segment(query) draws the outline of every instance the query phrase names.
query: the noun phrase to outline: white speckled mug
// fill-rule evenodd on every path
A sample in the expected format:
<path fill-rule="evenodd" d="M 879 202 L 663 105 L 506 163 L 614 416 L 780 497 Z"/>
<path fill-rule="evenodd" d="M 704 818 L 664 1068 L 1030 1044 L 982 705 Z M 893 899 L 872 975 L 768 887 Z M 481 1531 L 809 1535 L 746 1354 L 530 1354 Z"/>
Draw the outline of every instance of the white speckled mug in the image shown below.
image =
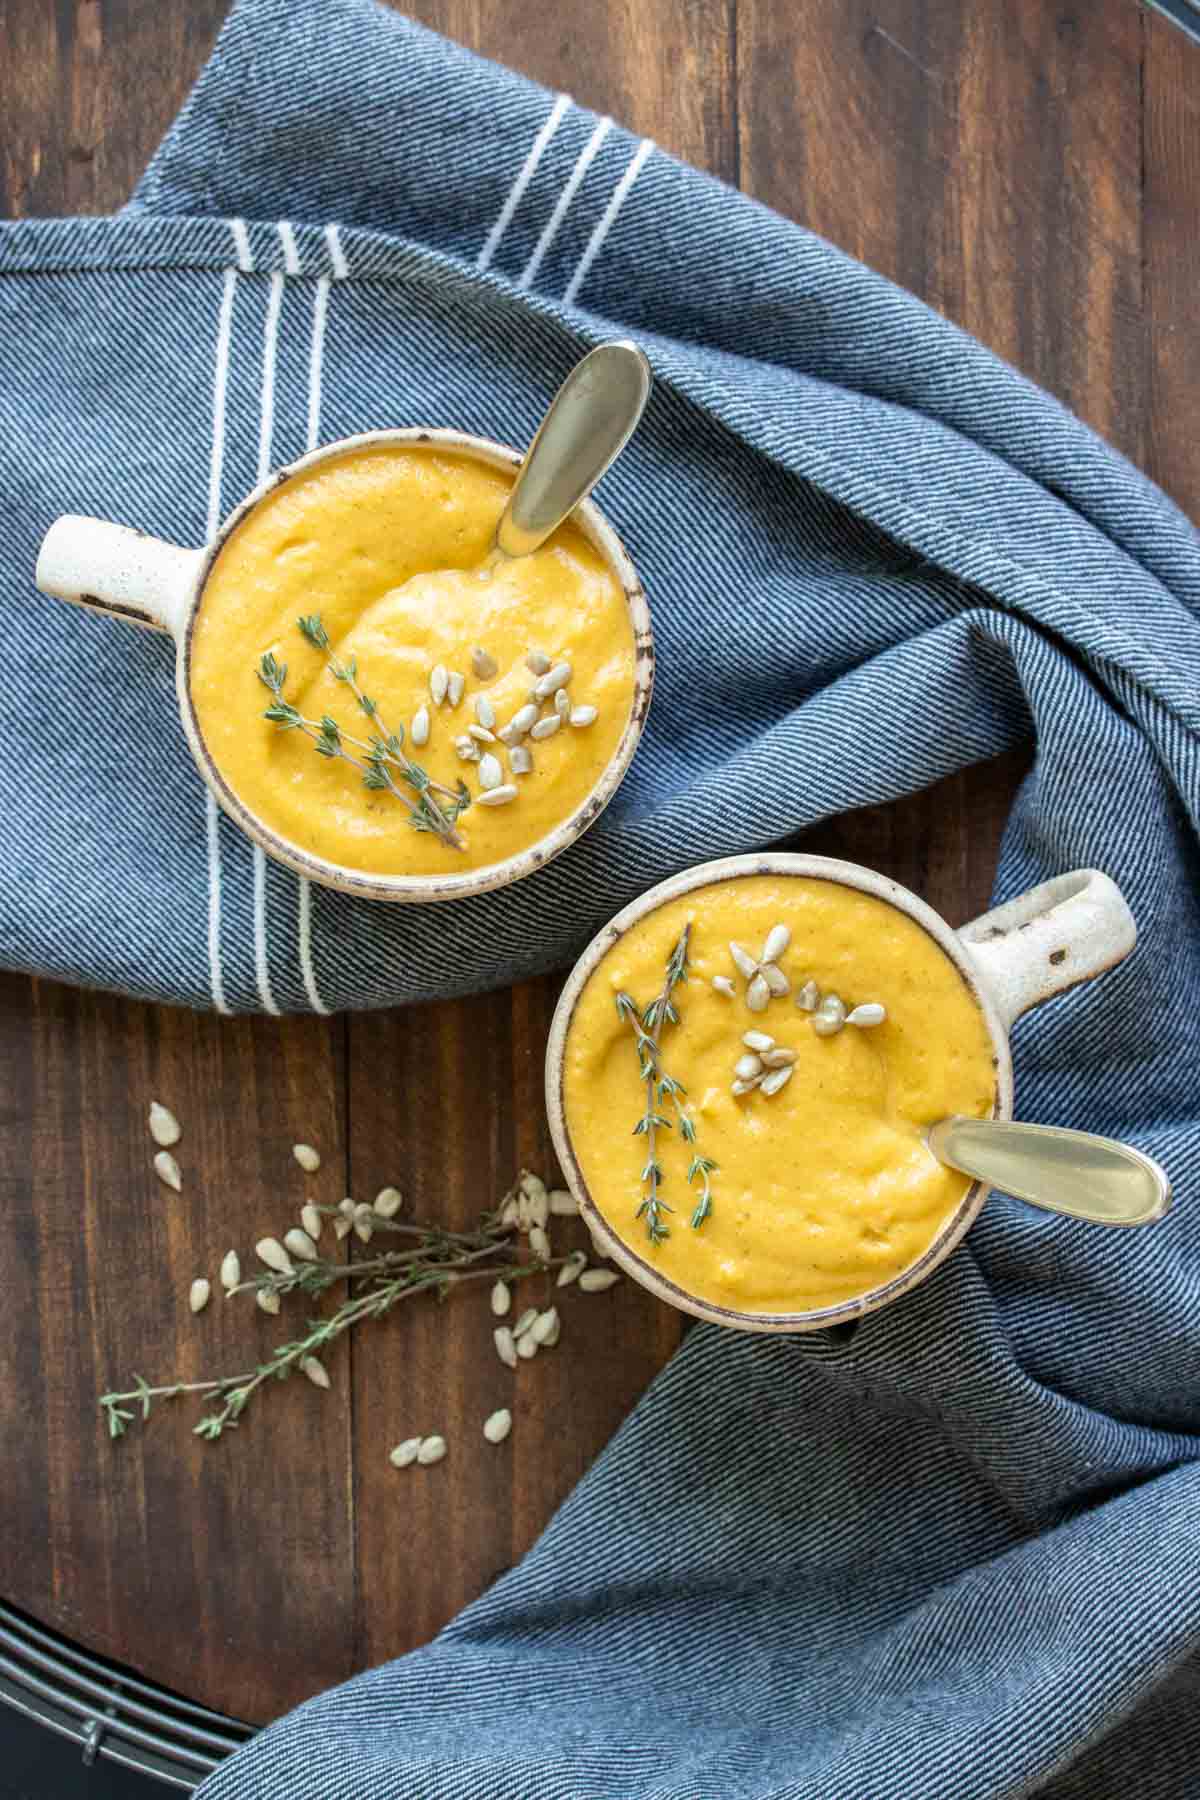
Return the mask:
<path fill-rule="evenodd" d="M 818 856 L 770 852 L 718 860 L 690 869 L 656 886 L 624 909 L 589 944 L 568 978 L 552 1022 L 546 1060 L 546 1094 L 550 1128 L 561 1167 L 599 1249 L 659 1298 L 702 1319 L 749 1332 L 792 1333 L 848 1322 L 899 1297 L 927 1277 L 961 1240 L 979 1214 L 990 1190 L 983 1182 L 974 1182 L 923 1256 L 888 1282 L 852 1299 L 821 1309 L 784 1314 L 743 1312 L 697 1298 L 674 1283 L 612 1232 L 592 1199 L 573 1146 L 564 1103 L 563 1078 L 566 1043 L 574 1011 L 587 980 L 617 940 L 655 909 L 699 888 L 746 875 L 801 876 L 837 883 L 884 900 L 917 921 L 955 965 L 982 1012 L 992 1042 L 996 1079 L 995 1118 L 1012 1118 L 1013 1078 L 1008 1030 L 1022 1012 L 1118 964 L 1135 947 L 1136 927 L 1127 903 L 1111 879 L 1097 870 L 1079 870 L 1056 877 L 955 931 L 924 901 L 889 878 L 856 864 Z"/>
<path fill-rule="evenodd" d="M 499 863 L 445 875 L 375 875 L 330 862 L 278 835 L 252 812 L 228 784 L 204 740 L 190 692 L 192 639 L 211 568 L 231 533 L 265 497 L 294 476 L 350 449 L 435 445 L 507 471 L 518 469 L 524 457 L 515 449 L 455 431 L 412 428 L 371 432 L 331 443 L 274 472 L 239 504 L 206 549 L 183 548 L 122 525 L 74 515 L 61 516 L 50 528 L 39 552 L 35 582 L 47 595 L 172 635 L 177 646 L 176 683 L 182 722 L 197 767 L 223 809 L 268 855 L 315 882 L 366 898 L 410 903 L 449 900 L 509 885 L 554 858 L 578 838 L 599 815 L 616 790 L 633 757 L 650 703 L 654 670 L 653 636 L 645 593 L 620 539 L 595 504 L 585 500 L 570 519 L 607 565 L 624 592 L 635 644 L 634 696 L 630 716 L 611 759 L 585 799 L 538 842 Z"/>

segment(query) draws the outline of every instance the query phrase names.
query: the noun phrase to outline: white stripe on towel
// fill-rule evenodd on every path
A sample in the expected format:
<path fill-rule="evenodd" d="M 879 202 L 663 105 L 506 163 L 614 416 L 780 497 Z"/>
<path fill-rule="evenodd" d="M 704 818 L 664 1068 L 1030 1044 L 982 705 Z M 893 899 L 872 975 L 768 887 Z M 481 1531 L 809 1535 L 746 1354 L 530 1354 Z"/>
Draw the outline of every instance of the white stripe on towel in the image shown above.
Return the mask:
<path fill-rule="evenodd" d="M 597 124 L 587 143 L 582 150 L 557 202 L 518 281 L 518 287 L 525 288 L 531 285 L 588 169 L 612 126 L 612 120 L 605 116 Z"/>
<path fill-rule="evenodd" d="M 571 103 L 570 95 L 561 93 L 556 96 L 553 107 L 540 129 L 497 218 L 477 258 L 476 267 L 479 271 L 487 270 L 504 234 L 507 229 L 547 147 Z"/>
<path fill-rule="evenodd" d="M 284 255 L 284 270 L 287 275 L 298 275 L 301 271 L 301 267 L 293 225 L 288 221 L 279 221 L 277 227 Z"/>
<path fill-rule="evenodd" d="M 338 280 L 346 278 L 348 274 L 348 266 L 341 246 L 339 226 L 335 223 L 329 223 L 323 228 L 330 256 L 333 278 Z"/>
<path fill-rule="evenodd" d="M 228 221 L 233 235 L 237 257 L 237 268 L 245 274 L 253 271 L 253 259 L 250 247 L 247 226 L 243 218 L 233 218 Z"/>
<path fill-rule="evenodd" d="M 655 146 L 651 139 L 643 139 L 624 173 L 616 185 L 604 212 L 594 229 L 563 297 L 564 304 L 573 304 L 641 169 Z"/>
<path fill-rule="evenodd" d="M 212 543 L 220 526 L 225 442 L 228 375 L 234 299 L 237 277 L 236 269 L 226 268 L 223 278 L 214 361 L 210 464 L 206 522 L 206 542 Z M 229 1013 L 224 988 L 221 955 L 222 878 L 217 801 L 211 790 L 206 790 L 206 845 L 208 888 L 207 943 L 211 993 L 215 1009 L 220 1013 Z"/>

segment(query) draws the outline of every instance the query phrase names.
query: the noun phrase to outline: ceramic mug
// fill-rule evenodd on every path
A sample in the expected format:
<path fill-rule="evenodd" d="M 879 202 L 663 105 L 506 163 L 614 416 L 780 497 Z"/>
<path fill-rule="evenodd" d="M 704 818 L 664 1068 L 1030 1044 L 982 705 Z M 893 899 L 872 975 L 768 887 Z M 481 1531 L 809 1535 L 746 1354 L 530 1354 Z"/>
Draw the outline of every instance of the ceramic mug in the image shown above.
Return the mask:
<path fill-rule="evenodd" d="M 893 1301 L 926 1278 L 961 1240 L 981 1211 L 990 1187 L 976 1180 L 920 1260 L 877 1288 L 826 1308 L 783 1314 L 740 1311 L 697 1298 L 674 1283 L 612 1232 L 594 1203 L 574 1151 L 564 1104 L 563 1075 L 566 1041 L 574 1010 L 587 980 L 613 945 L 651 911 L 698 888 L 742 876 L 801 876 L 831 881 L 883 900 L 915 920 L 954 963 L 981 1010 L 992 1044 L 997 1085 L 992 1117 L 1012 1118 L 1013 1081 L 1009 1034 L 1012 1022 L 1026 1010 L 1118 964 L 1135 947 L 1136 927 L 1128 906 L 1114 882 L 1098 870 L 1081 870 L 1058 876 L 955 930 L 920 898 L 885 876 L 856 864 L 818 856 L 772 852 L 717 860 L 695 867 L 663 882 L 627 906 L 592 940 L 569 976 L 553 1018 L 547 1051 L 546 1092 L 550 1129 L 561 1168 L 600 1251 L 659 1298 L 704 1320 L 749 1332 L 792 1333 L 844 1323 Z"/>
<path fill-rule="evenodd" d="M 585 500 L 570 518 L 620 584 L 629 613 L 635 644 L 634 696 L 629 719 L 609 763 L 583 801 L 539 841 L 497 864 L 445 875 L 375 875 L 328 861 L 278 835 L 252 812 L 227 783 L 206 745 L 191 697 L 190 674 L 193 637 L 210 571 L 229 536 L 270 493 L 287 480 L 349 450 L 431 445 L 513 472 L 524 459 L 516 449 L 452 430 L 411 428 L 370 432 L 331 443 L 272 473 L 240 503 L 205 549 L 183 548 L 121 525 L 74 515 L 61 516 L 49 529 L 39 552 L 35 582 L 47 595 L 167 633 L 175 639 L 177 695 L 186 738 L 197 768 L 225 812 L 270 856 L 312 881 L 366 898 L 403 902 L 450 900 L 508 885 L 557 856 L 584 832 L 611 799 L 632 760 L 650 703 L 654 670 L 653 636 L 645 593 L 622 542 L 596 505 Z"/>

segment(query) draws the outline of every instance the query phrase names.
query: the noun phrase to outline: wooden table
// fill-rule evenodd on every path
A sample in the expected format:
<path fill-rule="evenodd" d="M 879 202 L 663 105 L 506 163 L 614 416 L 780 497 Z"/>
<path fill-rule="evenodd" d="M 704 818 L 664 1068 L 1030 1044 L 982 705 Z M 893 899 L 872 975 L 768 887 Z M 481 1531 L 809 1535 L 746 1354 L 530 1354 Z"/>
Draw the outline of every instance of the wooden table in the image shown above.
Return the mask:
<path fill-rule="evenodd" d="M 482 1443 L 480 1419 L 511 1395 L 512 1379 L 493 1358 L 486 1306 L 412 1307 L 331 1356 L 335 1390 L 322 1396 L 301 1380 L 269 1394 L 238 1435 L 210 1448 L 193 1438 L 184 1405 L 110 1447 L 94 1396 L 133 1369 L 160 1379 L 234 1367 L 284 1334 L 253 1312 L 215 1304 L 193 1321 L 182 1293 L 222 1252 L 286 1221 L 303 1195 L 366 1197 L 395 1179 L 420 1215 L 466 1223 L 524 1162 L 549 1171 L 539 1066 L 556 980 L 456 1003 L 354 1018 L 228 1021 L 0 977 L 0 1457 L 4 1488 L 0 1594 L 79 1640 L 213 1706 L 257 1722 L 369 1664 L 420 1644 L 526 1548 L 679 1341 L 680 1320 L 632 1286 L 571 1308 L 562 1346 L 516 1375 L 517 1428 L 502 1451 Z M 1200 338 L 1190 328 L 1200 273 L 1200 49 L 1132 0 L 841 0 L 693 0 L 688 6 L 581 0 L 417 0 L 421 19 L 622 121 L 834 240 L 941 308 L 1054 392 L 1200 514 L 1194 404 L 1200 389 Z M 122 203 L 212 44 L 224 1 L 0 0 L 2 186 L 14 216 L 106 211 Z M 985 905 L 1004 815 L 1026 759 L 1015 755 L 896 806 L 827 823 L 803 842 L 884 868 L 958 921 Z M 158 1095 L 184 1120 L 187 1189 L 174 1199 L 152 1177 L 144 1113 Z M 439 1470 L 397 1475 L 385 1454 L 398 1437 L 436 1428 L 454 1444 Z M 321 1175 L 303 1178 L 288 1151 L 298 1138 L 321 1146 Z"/>

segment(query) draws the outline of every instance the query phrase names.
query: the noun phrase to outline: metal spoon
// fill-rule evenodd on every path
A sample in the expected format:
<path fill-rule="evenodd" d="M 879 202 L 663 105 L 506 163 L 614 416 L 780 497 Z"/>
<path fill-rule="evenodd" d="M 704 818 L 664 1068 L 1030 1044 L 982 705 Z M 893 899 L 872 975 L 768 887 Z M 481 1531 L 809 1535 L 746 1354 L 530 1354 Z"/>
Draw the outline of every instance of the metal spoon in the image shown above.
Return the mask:
<path fill-rule="evenodd" d="M 935 1123 L 926 1133 L 927 1146 L 939 1161 L 1043 1209 L 1109 1225 L 1130 1226 L 1162 1219 L 1173 1201 L 1169 1176 L 1157 1161 L 1133 1148 L 1102 1136 L 1049 1126 L 953 1116 Z"/>
<path fill-rule="evenodd" d="M 526 455 L 497 528 L 494 551 L 509 559 L 528 555 L 538 548 L 594 487 L 627 442 L 641 417 L 651 386 L 651 371 L 645 355 L 630 341 L 614 341 L 595 348 L 576 365 L 557 392 Z"/>

